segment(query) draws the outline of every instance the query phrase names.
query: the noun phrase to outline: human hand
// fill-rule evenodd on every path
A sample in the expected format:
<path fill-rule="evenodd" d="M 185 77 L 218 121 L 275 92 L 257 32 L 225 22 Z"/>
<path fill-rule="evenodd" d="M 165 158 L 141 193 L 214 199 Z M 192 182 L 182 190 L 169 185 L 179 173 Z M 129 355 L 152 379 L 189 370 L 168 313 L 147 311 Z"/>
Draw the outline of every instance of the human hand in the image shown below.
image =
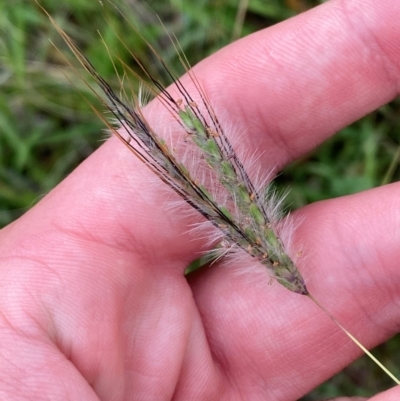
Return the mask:
<path fill-rule="evenodd" d="M 182 273 L 193 258 L 206 249 L 206 241 L 188 233 L 189 217 L 168 214 L 164 206 L 165 191 L 153 184 L 152 174 L 117 141 L 111 139 L 27 214 L 1 232 L 0 299 L 0 399 L 149 400 L 294 400 L 359 356 L 359 351 L 307 298 L 291 293 L 279 285 L 252 281 L 250 276 L 232 274 L 218 263 L 186 280 Z M 284 23 L 241 40 L 199 64 L 194 70 L 215 107 L 224 111 L 235 122 L 237 132 L 248 132 L 245 143 L 250 151 L 257 146 L 265 150 L 259 164 L 267 171 L 284 165 L 314 147 L 342 127 L 398 95 L 400 60 L 400 5 L 393 1 L 346 1 L 331 2 Z M 309 290 L 366 345 L 372 346 L 391 336 L 397 330 L 399 272 L 399 184 L 394 184 L 355 195 L 318 203 L 299 210 L 293 217 L 299 223 L 294 239 L 308 254 L 300 267 L 307 271 Z M 379 401 L 396 400 L 397 387 L 373 399 Z"/>

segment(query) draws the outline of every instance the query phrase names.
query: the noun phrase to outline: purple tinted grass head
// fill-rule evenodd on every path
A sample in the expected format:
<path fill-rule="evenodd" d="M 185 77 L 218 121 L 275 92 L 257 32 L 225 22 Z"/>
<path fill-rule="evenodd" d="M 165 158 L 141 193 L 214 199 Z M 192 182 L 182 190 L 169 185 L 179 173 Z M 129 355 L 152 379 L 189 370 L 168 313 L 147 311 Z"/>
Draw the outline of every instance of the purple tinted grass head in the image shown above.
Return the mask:
<path fill-rule="evenodd" d="M 199 179 L 166 142 L 152 127 L 145 117 L 141 109 L 142 101 L 139 96 L 133 96 L 134 102 L 133 106 L 127 104 L 98 73 L 89 60 L 83 55 L 65 32 L 52 21 L 63 38 L 82 66 L 95 80 L 106 99 L 105 105 L 119 127 L 113 127 L 108 123 L 109 128 L 127 147 L 136 156 L 187 203 L 217 229 L 221 238 L 217 247 L 222 249 L 222 254 L 228 254 L 239 248 L 260 262 L 278 282 L 291 291 L 300 294 L 307 295 L 308 291 L 299 271 L 289 256 L 276 225 L 279 212 L 279 204 L 275 196 L 268 196 L 268 187 L 256 187 L 243 163 L 238 156 L 215 112 L 210 101 L 187 62 L 178 45 L 174 42 L 177 53 L 197 93 L 190 93 L 179 78 L 175 77 L 152 47 L 148 45 L 159 60 L 166 73 L 174 83 L 174 94 L 153 77 L 140 61 L 136 59 L 148 80 L 143 82 L 152 92 L 157 94 L 157 99 L 171 114 L 184 137 L 193 142 L 200 155 L 201 160 L 222 189 L 224 201 L 210 187 L 205 180 Z M 122 88 L 120 93 L 125 94 L 127 90 Z M 120 79 L 121 85 L 125 79 Z"/>

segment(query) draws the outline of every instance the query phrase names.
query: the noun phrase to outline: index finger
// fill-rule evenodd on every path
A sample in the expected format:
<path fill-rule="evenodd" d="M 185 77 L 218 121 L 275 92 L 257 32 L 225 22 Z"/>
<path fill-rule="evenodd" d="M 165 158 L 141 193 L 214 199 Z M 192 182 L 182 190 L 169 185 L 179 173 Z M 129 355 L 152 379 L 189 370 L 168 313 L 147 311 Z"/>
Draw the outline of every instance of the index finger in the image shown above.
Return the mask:
<path fill-rule="evenodd" d="M 297 17 L 249 36 L 225 48 L 196 67 L 196 71 L 214 105 L 221 109 L 238 132 L 246 132 L 247 145 L 252 148 L 259 147 L 265 152 L 263 159 L 264 167 L 282 166 L 313 148 L 344 127 L 397 96 L 399 92 L 400 62 L 399 22 L 400 4 L 392 0 L 376 2 L 372 1 L 337 1 L 329 2 Z"/>
<path fill-rule="evenodd" d="M 304 14 L 268 29 L 247 37 L 223 49 L 195 67 L 195 73 L 213 105 L 235 129 L 250 152 L 258 148 L 262 149 L 262 155 L 258 160 L 261 169 L 279 167 L 314 147 L 342 127 L 391 99 L 398 93 L 398 73 L 400 66 L 400 28 L 397 23 L 400 12 L 400 5 L 393 0 L 379 1 L 337 1 L 329 2 Z M 111 141 L 80 167 L 56 193 L 42 205 L 43 211 L 68 209 L 58 214 L 62 220 L 67 219 L 90 225 L 95 232 L 113 232 L 115 238 L 126 238 L 127 229 L 115 230 L 116 222 L 135 231 L 144 243 L 160 245 L 181 260 L 189 261 L 203 241 L 187 242 L 183 248 L 176 240 L 180 233 L 186 232 L 188 220 L 179 218 L 172 221 L 159 206 L 164 203 L 165 194 L 153 185 L 147 185 L 151 174 L 115 141 Z M 89 194 L 99 194 L 98 186 L 103 188 L 98 199 Z M 167 257 L 159 249 L 160 258 L 165 261 Z M 98 210 L 108 210 L 107 215 L 99 214 Z M 86 207 L 88 197 L 91 205 L 90 211 Z M 190 82 L 184 78 L 182 82 L 190 87 Z"/>

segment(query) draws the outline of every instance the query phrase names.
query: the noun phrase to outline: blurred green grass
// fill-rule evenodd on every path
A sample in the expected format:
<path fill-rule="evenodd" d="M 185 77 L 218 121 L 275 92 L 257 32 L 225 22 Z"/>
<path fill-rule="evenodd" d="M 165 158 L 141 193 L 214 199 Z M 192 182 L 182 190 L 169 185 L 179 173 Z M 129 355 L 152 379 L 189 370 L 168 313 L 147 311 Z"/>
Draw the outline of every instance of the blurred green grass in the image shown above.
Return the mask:
<path fill-rule="evenodd" d="M 50 43 L 49 39 L 65 50 L 54 28 L 32 0 L 14 0 L 0 4 L 0 228 L 16 219 L 48 192 L 93 151 L 99 146 L 104 136 L 101 132 L 103 127 L 79 92 L 83 92 L 92 102 L 96 102 L 86 87 L 74 79 L 65 60 Z M 400 101 L 394 101 L 340 132 L 318 149 L 290 166 L 277 178 L 277 186 L 290 190 L 287 200 L 288 208 L 297 208 L 309 203 L 360 191 L 400 179 L 399 159 L 400 155 Z M 193 64 L 230 42 L 235 32 L 241 32 L 242 36 L 271 25 L 317 5 L 320 1 L 296 0 L 251 0 L 247 1 L 229 0 L 198 0 L 185 3 L 179 0 L 142 2 L 125 0 L 130 19 L 147 40 L 162 51 L 162 56 L 175 71 L 181 72 L 172 47 L 156 15 L 163 21 L 168 31 L 176 34 L 189 60 Z M 165 78 L 145 46 L 111 7 L 106 8 L 108 23 L 104 23 L 100 2 L 92 0 L 71 0 L 60 2 L 41 0 L 42 4 L 79 46 L 105 78 L 112 83 L 116 81 L 113 68 L 96 31 L 98 27 L 111 47 L 118 47 L 115 37 L 116 31 L 154 75 Z M 367 358 L 362 358 L 343 372 L 302 399 L 308 401 L 340 395 L 371 395 L 392 384 Z M 397 338 L 378 348 L 376 354 L 399 376 L 400 359 L 395 357 L 400 345 Z M 243 25 L 235 23 L 239 6 L 245 7 L 246 15 Z M 119 55 L 129 64 L 133 64 L 129 53 L 119 46 Z"/>

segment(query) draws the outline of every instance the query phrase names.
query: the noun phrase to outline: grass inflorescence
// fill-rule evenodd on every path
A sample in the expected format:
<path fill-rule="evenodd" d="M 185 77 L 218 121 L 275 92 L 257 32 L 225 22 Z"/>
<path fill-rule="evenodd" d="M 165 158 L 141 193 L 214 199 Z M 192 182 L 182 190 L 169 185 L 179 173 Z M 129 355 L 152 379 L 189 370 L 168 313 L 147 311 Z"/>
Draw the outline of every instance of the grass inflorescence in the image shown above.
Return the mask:
<path fill-rule="evenodd" d="M 141 67 L 150 81 L 147 85 L 157 94 L 158 98 L 178 123 L 183 131 L 197 146 L 205 163 L 216 176 L 226 192 L 225 202 L 221 203 L 210 189 L 190 172 L 190 168 L 177 158 L 174 151 L 152 127 L 142 113 L 140 99 L 135 97 L 133 108 L 123 101 L 99 74 L 89 60 L 84 56 L 66 33 L 57 24 L 53 18 L 48 16 L 84 69 L 93 77 L 107 99 L 106 105 L 118 124 L 117 129 L 108 125 L 113 133 L 149 168 L 165 183 L 215 227 L 220 231 L 221 237 L 218 246 L 227 254 L 240 248 L 265 266 L 280 283 L 291 291 L 304 295 L 308 294 L 304 280 L 299 271 L 289 256 L 280 237 L 276 215 L 277 208 L 267 196 L 268 188 L 256 188 L 243 164 L 237 155 L 207 97 L 186 61 L 185 55 L 180 53 L 179 43 L 174 44 L 180 59 L 190 77 L 200 100 L 199 104 L 176 76 L 168 68 L 163 60 L 155 53 L 166 72 L 172 79 L 178 91 L 178 98 L 174 97 L 171 92 L 153 77 L 134 54 L 131 55 Z M 124 70 L 123 77 L 127 76 L 130 70 Z"/>

